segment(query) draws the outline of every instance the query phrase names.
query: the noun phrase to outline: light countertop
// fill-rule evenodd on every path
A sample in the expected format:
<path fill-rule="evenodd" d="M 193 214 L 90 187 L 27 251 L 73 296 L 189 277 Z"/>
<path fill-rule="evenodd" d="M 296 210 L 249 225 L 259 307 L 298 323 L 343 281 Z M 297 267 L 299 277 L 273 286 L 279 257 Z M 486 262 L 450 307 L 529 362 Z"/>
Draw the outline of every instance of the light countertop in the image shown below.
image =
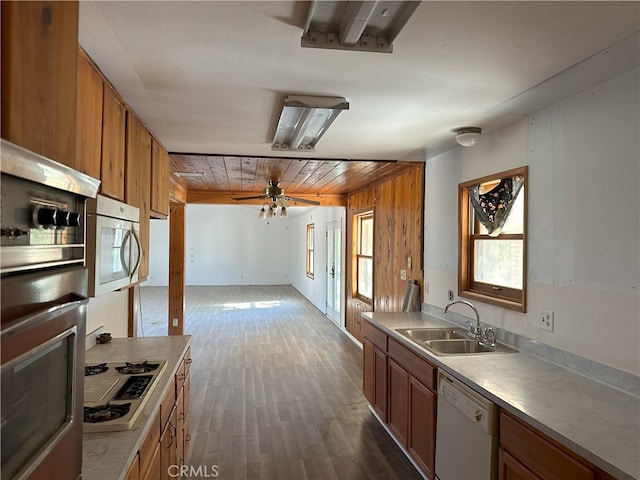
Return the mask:
<path fill-rule="evenodd" d="M 640 398 L 524 352 L 500 354 L 496 353 L 464 356 L 438 356 L 415 344 L 396 332 L 395 328 L 417 328 L 451 326 L 452 324 L 433 316 L 420 312 L 398 313 L 370 313 L 361 314 L 394 338 L 434 364 L 456 377 L 506 410 L 521 418 L 550 437 L 560 442 L 609 474 L 622 479 L 640 479 Z"/>
<path fill-rule="evenodd" d="M 90 363 L 156 360 L 166 360 L 167 366 L 157 379 L 158 384 L 151 393 L 132 429 L 125 431 L 90 433 L 83 434 L 83 455 L 82 476 L 83 480 L 113 480 L 122 479 L 126 473 L 150 427 L 153 418 L 152 414 L 156 412 L 168 388 L 172 387 L 174 376 L 191 340 L 191 336 L 166 336 L 164 337 L 127 338 L 114 338 L 110 344 L 97 345 L 86 351 L 86 362 Z"/>

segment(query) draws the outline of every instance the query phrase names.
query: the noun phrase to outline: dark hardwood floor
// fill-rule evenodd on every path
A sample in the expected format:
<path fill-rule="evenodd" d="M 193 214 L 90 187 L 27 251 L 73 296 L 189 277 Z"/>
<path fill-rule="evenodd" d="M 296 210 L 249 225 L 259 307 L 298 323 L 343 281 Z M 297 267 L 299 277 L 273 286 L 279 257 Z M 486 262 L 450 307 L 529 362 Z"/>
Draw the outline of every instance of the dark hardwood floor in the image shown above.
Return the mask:
<path fill-rule="evenodd" d="M 191 403 L 190 420 L 192 447 L 188 466 L 217 466 L 218 479 L 347 479 L 417 479 L 421 477 L 373 416 L 362 394 L 362 351 L 327 318 L 291 286 L 232 287 L 187 287 L 185 333 L 192 335 Z M 166 334 L 166 287 L 142 287 L 141 292 L 143 325 L 146 336 Z"/>

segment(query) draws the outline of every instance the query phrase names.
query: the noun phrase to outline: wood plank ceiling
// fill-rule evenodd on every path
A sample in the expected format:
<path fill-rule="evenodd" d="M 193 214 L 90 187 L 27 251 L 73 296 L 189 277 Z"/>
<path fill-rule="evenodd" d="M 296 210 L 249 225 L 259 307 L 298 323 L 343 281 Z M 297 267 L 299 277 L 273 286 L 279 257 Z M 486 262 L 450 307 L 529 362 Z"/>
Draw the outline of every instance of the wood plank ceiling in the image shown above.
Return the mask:
<path fill-rule="evenodd" d="M 172 153 L 170 157 L 170 167 L 172 180 L 187 191 L 187 203 L 214 203 L 237 204 L 231 197 L 238 195 L 261 194 L 270 180 L 277 180 L 287 195 L 319 201 L 321 205 L 346 205 L 349 194 L 385 180 L 417 166 L 415 162 L 349 160 L 232 156 L 180 154 Z M 259 200 L 248 203 L 263 203 Z"/>

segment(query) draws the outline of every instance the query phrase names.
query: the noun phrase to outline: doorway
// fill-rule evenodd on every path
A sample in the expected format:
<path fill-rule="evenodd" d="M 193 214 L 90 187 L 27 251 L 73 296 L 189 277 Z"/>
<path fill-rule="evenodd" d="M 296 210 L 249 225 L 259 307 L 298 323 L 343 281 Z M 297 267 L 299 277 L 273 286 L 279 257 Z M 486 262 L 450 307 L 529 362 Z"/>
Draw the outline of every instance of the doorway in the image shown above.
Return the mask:
<path fill-rule="evenodd" d="M 341 326 L 342 294 L 342 229 L 341 220 L 327 223 L 327 262 L 326 260 L 327 276 L 326 315 L 339 326 Z"/>

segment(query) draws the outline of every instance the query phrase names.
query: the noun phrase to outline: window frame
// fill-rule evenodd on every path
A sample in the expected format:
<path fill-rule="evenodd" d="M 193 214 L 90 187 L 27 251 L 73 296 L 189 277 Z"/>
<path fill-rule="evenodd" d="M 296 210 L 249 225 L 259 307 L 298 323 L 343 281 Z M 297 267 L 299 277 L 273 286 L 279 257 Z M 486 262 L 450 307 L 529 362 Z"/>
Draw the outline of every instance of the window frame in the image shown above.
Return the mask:
<path fill-rule="evenodd" d="M 459 183 L 458 188 L 458 287 L 459 296 L 477 300 L 497 306 L 526 313 L 527 285 L 527 258 L 528 193 L 529 189 L 528 178 L 528 167 L 524 166 Z M 474 218 L 467 188 L 474 185 L 490 182 L 513 176 L 524 176 L 523 190 L 519 194 L 523 194 L 523 234 L 501 234 L 497 237 L 493 237 L 483 234 L 472 233 L 471 219 Z M 497 241 L 508 240 L 522 240 L 522 289 L 518 289 L 476 281 L 474 280 L 475 244 L 476 239 Z"/>
<path fill-rule="evenodd" d="M 312 279 L 314 278 L 314 268 L 315 250 L 314 246 L 315 240 L 315 228 L 314 223 L 306 225 L 306 250 L 305 254 L 306 262 L 306 276 Z"/>
<path fill-rule="evenodd" d="M 354 233 L 353 238 L 353 281 L 352 296 L 365 303 L 371 306 L 373 305 L 374 279 L 374 273 L 375 241 L 375 213 L 373 209 L 368 209 L 354 214 L 353 219 L 353 229 Z M 360 258 L 371 260 L 371 276 L 372 294 L 370 298 L 360 292 L 359 275 Z M 362 220 L 372 220 L 371 239 L 372 251 L 371 255 L 362 254 L 361 251 L 362 240 L 361 242 Z"/>

